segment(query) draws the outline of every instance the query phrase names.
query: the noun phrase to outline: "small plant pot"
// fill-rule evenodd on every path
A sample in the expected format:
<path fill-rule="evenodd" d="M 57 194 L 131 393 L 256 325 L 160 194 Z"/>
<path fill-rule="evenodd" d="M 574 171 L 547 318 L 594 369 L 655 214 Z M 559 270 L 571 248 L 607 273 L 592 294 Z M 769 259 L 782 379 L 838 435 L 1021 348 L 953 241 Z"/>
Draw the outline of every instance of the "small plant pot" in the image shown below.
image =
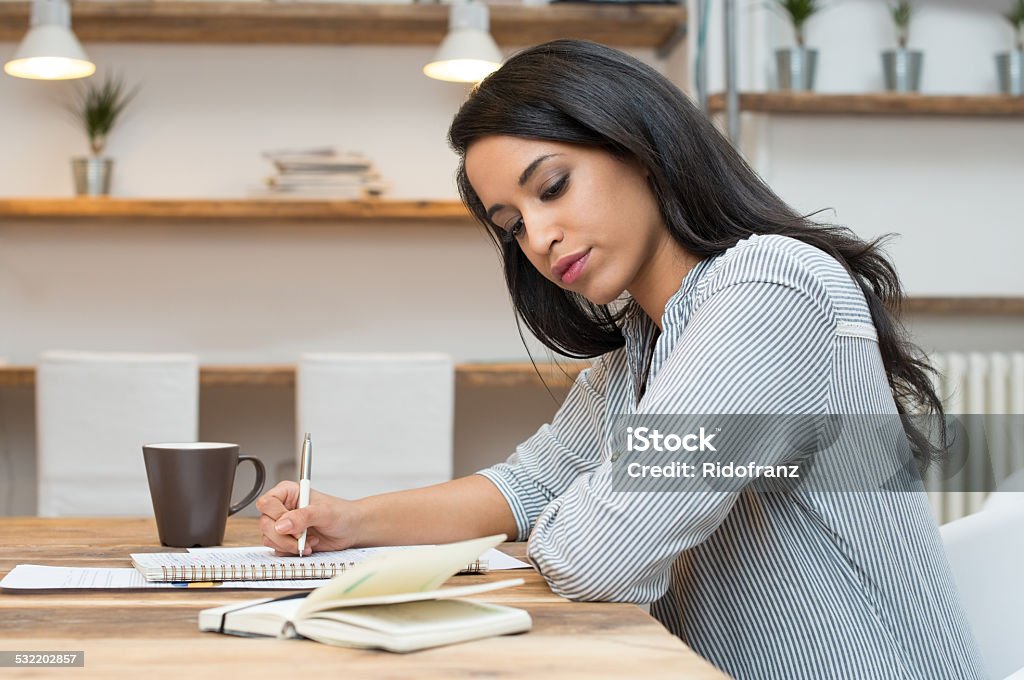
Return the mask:
<path fill-rule="evenodd" d="M 72 159 L 72 166 L 76 195 L 102 196 L 109 195 L 113 165 L 113 159 L 100 157 L 81 157 Z"/>
<path fill-rule="evenodd" d="M 817 60 L 817 50 L 797 47 L 780 49 L 775 51 L 778 73 L 778 86 L 780 90 L 803 91 L 813 91 L 815 80 Z"/>
<path fill-rule="evenodd" d="M 995 56 L 997 67 L 1000 89 L 1005 94 L 1012 96 L 1024 96 L 1024 51 L 1019 50 L 999 53 Z"/>
<path fill-rule="evenodd" d="M 919 92 L 921 75 L 924 55 L 921 51 L 913 51 L 903 48 L 895 50 L 890 50 L 882 53 L 885 86 L 888 91 L 904 93 Z"/>

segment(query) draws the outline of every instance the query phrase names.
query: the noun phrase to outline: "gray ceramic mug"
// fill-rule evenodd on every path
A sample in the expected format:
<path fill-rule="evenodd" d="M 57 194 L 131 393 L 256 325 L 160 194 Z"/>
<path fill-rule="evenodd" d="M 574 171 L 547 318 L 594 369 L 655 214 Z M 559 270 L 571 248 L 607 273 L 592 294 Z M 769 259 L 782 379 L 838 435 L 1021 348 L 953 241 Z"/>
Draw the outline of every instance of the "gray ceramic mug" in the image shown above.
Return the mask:
<path fill-rule="evenodd" d="M 158 443 L 143 445 L 143 452 L 152 501 L 160 540 L 163 545 L 177 547 L 214 546 L 222 544 L 228 516 L 236 513 L 254 501 L 263 490 L 266 469 L 258 458 L 239 454 L 239 445 L 229 443 L 197 442 L 192 443 Z M 230 504 L 237 465 L 244 461 L 250 461 L 256 469 L 256 483 L 246 497 L 234 505 Z"/>

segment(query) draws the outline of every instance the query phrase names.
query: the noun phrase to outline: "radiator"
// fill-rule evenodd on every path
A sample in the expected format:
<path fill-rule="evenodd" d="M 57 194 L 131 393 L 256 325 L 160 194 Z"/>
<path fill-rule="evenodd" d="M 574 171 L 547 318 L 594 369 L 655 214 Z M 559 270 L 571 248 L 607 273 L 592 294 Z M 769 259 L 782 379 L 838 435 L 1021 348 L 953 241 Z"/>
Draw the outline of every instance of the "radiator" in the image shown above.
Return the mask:
<path fill-rule="evenodd" d="M 1024 414 L 1024 353 L 970 353 L 947 352 L 933 354 L 930 358 L 938 373 L 932 381 L 948 415 L 989 414 L 987 418 L 969 417 L 962 419 L 967 431 L 969 444 L 965 464 L 954 478 L 936 465 L 932 466 L 926 476 L 930 502 L 939 523 L 945 523 L 980 510 L 992 486 L 1024 466 L 1024 416 L 1008 417 L 1009 414 Z"/>

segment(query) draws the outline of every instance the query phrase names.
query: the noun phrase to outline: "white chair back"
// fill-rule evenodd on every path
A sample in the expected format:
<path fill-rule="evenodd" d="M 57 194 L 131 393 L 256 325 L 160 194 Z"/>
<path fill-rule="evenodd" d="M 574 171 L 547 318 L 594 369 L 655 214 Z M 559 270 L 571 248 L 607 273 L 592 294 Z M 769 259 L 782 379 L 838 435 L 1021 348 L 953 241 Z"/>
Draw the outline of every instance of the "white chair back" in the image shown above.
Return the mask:
<path fill-rule="evenodd" d="M 1017 507 L 1024 509 L 1024 467 L 1012 474 L 997 485 L 993 493 L 989 494 L 983 506 L 984 510 L 1005 509 Z"/>
<path fill-rule="evenodd" d="M 39 516 L 153 515 L 142 451 L 143 444 L 161 441 L 196 441 L 198 434 L 198 359 L 194 355 L 76 352 L 45 352 L 40 358 L 36 381 L 38 486 L 37 509 Z"/>
<path fill-rule="evenodd" d="M 312 488 L 344 497 L 353 498 L 438 483 L 452 479 L 453 457 L 454 369 L 452 357 L 442 354 L 424 353 L 360 354 L 303 354 L 298 365 L 296 396 L 297 438 L 310 431 L 313 443 Z"/>
<path fill-rule="evenodd" d="M 1004 678 L 1024 667 L 1024 546 L 1024 505 L 999 509 L 984 510 L 944 525 L 940 528 L 946 551 L 971 625 L 991 677 Z"/>

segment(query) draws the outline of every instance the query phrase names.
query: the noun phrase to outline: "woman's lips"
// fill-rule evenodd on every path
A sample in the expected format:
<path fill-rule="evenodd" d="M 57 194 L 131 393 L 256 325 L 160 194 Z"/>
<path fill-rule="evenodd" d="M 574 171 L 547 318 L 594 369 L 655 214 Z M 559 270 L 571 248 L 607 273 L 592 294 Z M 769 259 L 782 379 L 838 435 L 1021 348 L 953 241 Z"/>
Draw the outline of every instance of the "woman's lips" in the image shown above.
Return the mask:
<path fill-rule="evenodd" d="M 570 285 L 580 277 L 589 259 L 590 250 L 588 250 L 581 256 L 562 265 L 559 277 L 564 284 Z"/>

